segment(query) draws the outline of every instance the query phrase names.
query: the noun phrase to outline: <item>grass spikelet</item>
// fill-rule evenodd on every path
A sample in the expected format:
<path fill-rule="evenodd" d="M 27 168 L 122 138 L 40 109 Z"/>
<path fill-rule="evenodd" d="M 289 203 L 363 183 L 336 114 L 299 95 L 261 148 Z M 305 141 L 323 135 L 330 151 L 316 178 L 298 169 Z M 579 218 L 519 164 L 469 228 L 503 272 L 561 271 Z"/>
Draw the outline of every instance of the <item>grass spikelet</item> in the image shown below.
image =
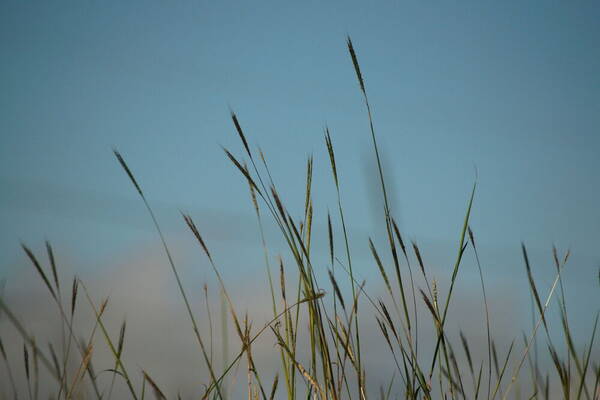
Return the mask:
<path fill-rule="evenodd" d="M 405 245 L 402 236 L 395 220 L 396 219 L 392 219 L 392 223 L 395 234 L 405 258 L 408 260 L 408 258 Z"/>
<path fill-rule="evenodd" d="M 36 270 L 42 279 L 47 288 L 50 292 L 51 296 L 55 299 L 57 298 L 54 290 L 48 278 L 37 259 L 33 253 L 26 245 L 22 243 L 21 246 L 34 266 Z"/>
<path fill-rule="evenodd" d="M 256 194 L 256 190 L 254 185 L 250 184 L 250 182 L 248 182 L 249 184 L 249 188 L 251 196 L 251 200 L 256 213 L 260 221 L 260 210 L 257 199 Z M 244 164 L 244 170 L 248 170 L 247 166 L 248 165 Z"/>
<path fill-rule="evenodd" d="M 493 360 L 496 376 L 498 379 L 499 375 L 499 365 L 496 347 L 494 340 L 491 341 L 491 346 L 492 350 Z"/>
<path fill-rule="evenodd" d="M 392 294 L 392 290 L 387 274 L 375 247 L 371 239 L 371 238 L 368 239 L 369 243 L 369 246 L 372 254 L 375 260 L 380 273 L 383 279 L 387 289 L 390 294 Z"/>
<path fill-rule="evenodd" d="M 208 258 L 212 261 L 212 257 L 206 245 L 195 224 L 190 216 L 182 213 L 182 215 L 186 223 L 200 244 L 202 248 L 206 254 Z"/>
<path fill-rule="evenodd" d="M 71 297 L 71 316 L 75 315 L 74 314 L 77 301 L 78 289 L 79 284 L 79 280 L 76 275 L 73 280 L 72 286 Z"/>
<path fill-rule="evenodd" d="M 535 283 L 532 273 L 526 248 L 524 243 L 521 243 L 521 247 L 526 269 L 527 275 L 531 290 L 535 300 L 536 305 L 540 314 L 542 318 L 543 324 L 547 330 L 547 325 L 542 308 L 541 300 L 540 299 Z"/>
<path fill-rule="evenodd" d="M 159 400 L 166 400 L 166 397 L 162 391 L 159 387 L 146 371 L 141 371 L 143 372 L 144 380 L 148 382 L 153 390 L 156 399 Z"/>
<path fill-rule="evenodd" d="M 123 350 L 126 328 L 126 320 L 123 320 L 120 330 L 117 351 L 119 355 L 121 355 Z"/>
<path fill-rule="evenodd" d="M 325 138 L 326 146 L 328 153 L 333 176 L 336 187 L 339 187 L 339 184 L 336 164 L 334 151 L 331 139 L 331 137 L 328 126 L 325 129 Z"/>
<path fill-rule="evenodd" d="M 57 291 L 60 295 L 60 286 L 55 260 L 53 249 L 48 241 L 45 242 L 45 243 L 47 251 L 48 257 L 50 263 L 54 281 Z"/>
<path fill-rule="evenodd" d="M 350 54 L 355 71 L 361 90 L 364 94 L 366 94 L 364 82 L 361 71 L 353 44 L 351 40 L 350 36 L 347 36 L 347 44 L 348 50 Z"/>
<path fill-rule="evenodd" d="M 379 301 L 379 305 L 382 312 L 396 339 L 399 343 L 399 337 L 395 327 L 388 310 L 384 303 L 380 300 Z"/>
<path fill-rule="evenodd" d="M 231 112 L 231 117 L 234 124 L 237 132 L 249 157 L 252 159 L 252 155 L 245 136 L 242 129 L 240 125 L 236 114 L 232 111 Z"/>
<path fill-rule="evenodd" d="M 286 290 L 285 275 L 283 263 L 282 259 L 280 257 L 280 282 L 282 299 L 283 299 L 285 303 L 286 300 Z"/>
<path fill-rule="evenodd" d="M 439 325 L 439 319 L 436 310 L 431 301 L 426 294 L 422 289 L 419 289 L 420 292 L 423 299 L 433 318 L 436 325 L 436 326 Z"/>
<path fill-rule="evenodd" d="M 468 342 L 461 329 L 460 333 L 460 337 L 463 348 L 464 351 L 467 359 L 469 369 L 472 375 L 474 375 L 474 372 L 472 362 L 471 353 L 469 347 Z"/>
<path fill-rule="evenodd" d="M 331 270 L 328 270 L 329 277 L 331 282 L 334 289 L 334 291 L 343 309 L 344 308 L 345 310 L 345 304 L 340 290 L 336 280 Z"/>
<path fill-rule="evenodd" d="M 331 219 L 329 211 L 328 210 L 327 216 L 328 236 L 330 260 L 332 267 L 334 264 L 334 243 L 332 226 Z"/>
<path fill-rule="evenodd" d="M 257 186 L 254 180 L 250 175 L 249 171 L 245 168 L 240 163 L 227 149 L 223 148 L 224 151 L 229 159 L 244 176 L 247 180 L 254 188 L 258 194 L 262 196 L 262 192 L 260 190 Z"/>
<path fill-rule="evenodd" d="M 307 160 L 306 183 L 305 206 L 305 214 L 309 214 L 309 213 L 312 208 L 312 198 L 311 193 L 312 187 L 313 165 L 313 157 L 314 156 L 310 155 Z M 307 224 L 311 220 L 307 219 Z"/>
<path fill-rule="evenodd" d="M 275 201 L 278 210 L 284 222 L 287 220 L 287 214 L 280 199 L 274 186 L 271 186 L 271 192 Z"/>
<path fill-rule="evenodd" d="M 120 164 L 130 179 L 132 183 L 141 197 L 145 197 L 141 189 L 134 176 L 124 159 L 119 152 L 115 149 L 113 149 L 113 152 L 117 159 Z"/>
<path fill-rule="evenodd" d="M 416 256 L 421 270 L 424 277 L 427 278 L 424 265 L 419 248 L 415 242 L 412 242 L 413 249 Z"/>
<path fill-rule="evenodd" d="M 3 359 L 7 359 L 6 353 L 5 350 L 2 339 L 0 337 L 0 355 L 1 355 Z"/>
<path fill-rule="evenodd" d="M 29 382 L 30 379 L 30 374 L 29 357 L 29 353 L 26 345 L 24 343 L 23 348 L 24 365 L 26 377 Z"/>
<path fill-rule="evenodd" d="M 29 395 L 29 399 L 33 399 L 32 398 L 31 380 L 30 375 L 29 354 L 26 343 L 25 345 L 24 343 L 23 348 L 24 365 L 26 378 L 28 394 Z"/>

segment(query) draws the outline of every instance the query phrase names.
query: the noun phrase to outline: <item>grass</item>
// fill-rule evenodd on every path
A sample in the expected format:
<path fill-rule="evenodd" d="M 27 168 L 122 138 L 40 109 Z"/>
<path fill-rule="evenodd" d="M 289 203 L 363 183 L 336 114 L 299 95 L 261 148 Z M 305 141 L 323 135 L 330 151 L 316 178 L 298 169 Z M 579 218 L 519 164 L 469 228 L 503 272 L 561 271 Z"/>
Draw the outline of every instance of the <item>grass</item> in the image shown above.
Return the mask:
<path fill-rule="evenodd" d="M 249 399 L 338 399 L 395 398 L 418 399 L 503 399 L 522 396 L 531 399 L 567 398 L 592 400 L 599 398 L 600 365 L 592 358 L 599 312 L 597 308 L 585 311 L 595 321 L 587 343 L 581 350 L 574 343 L 562 278 L 570 253 L 559 256 L 557 249 L 552 248 L 556 272 L 549 292 L 541 293 L 533 276 L 526 246 L 521 249 L 534 310 L 531 332 L 522 333 L 523 343 L 513 340 L 508 349 L 499 349 L 493 338 L 492 321 L 480 256 L 470 222 L 478 182 L 473 184 L 458 237 L 455 259 L 447 290 L 431 276 L 417 242 L 406 243 L 391 212 L 367 90 L 356 51 L 349 37 L 347 47 L 365 106 L 383 201 L 382 222 L 385 226 L 386 241 L 382 249 L 370 238 L 368 242 L 374 264 L 384 284 L 385 298 L 373 298 L 355 273 L 343 202 L 343 187 L 331 133 L 326 127 L 324 137 L 338 209 L 327 215 L 327 280 L 320 279 L 314 265 L 324 265 L 311 254 L 313 234 L 312 157 L 307 159 L 304 206 L 300 221 L 293 218 L 274 183 L 267 160 L 261 150 L 251 148 L 236 113 L 232 112 L 231 119 L 240 141 L 245 161 L 227 149 L 222 149 L 248 186 L 259 229 L 271 302 L 272 319 L 258 328 L 238 312 L 215 259 L 192 217 L 182 213 L 182 218 L 208 261 L 218 282 L 222 302 L 221 323 L 226 333 L 230 322 L 237 340 L 233 359 L 229 360 L 227 340 L 223 340 L 222 363 L 215 362 L 213 334 L 214 317 L 208 302 L 208 288 L 203 287 L 207 306 L 201 322 L 209 327 L 209 336 L 203 334 L 165 237 L 146 195 L 123 156 L 115 149 L 114 154 L 146 208 L 162 244 L 167 263 L 175 279 L 197 346 L 197 351 L 206 366 L 207 376 L 198 384 L 197 399 L 228 399 L 230 378 L 239 367 L 247 370 L 246 392 Z M 2 392 L 6 398 L 84 398 L 111 399 L 116 382 L 124 383 L 131 399 L 167 398 L 166 393 L 145 368 L 126 366 L 122 357 L 126 342 L 126 321 L 122 323 L 118 336 L 112 337 L 104 322 L 104 315 L 110 303 L 108 298 L 98 301 L 92 298 L 84 282 L 74 276 L 70 293 L 64 293 L 52 246 L 46 242 L 47 268 L 26 244 L 23 249 L 58 309 L 61 342 L 42 347 L 4 300 L 0 297 L 0 311 L 23 339 L 23 360 L 10 359 L 0 338 L 0 349 L 7 385 Z M 482 296 L 486 345 L 482 353 L 470 346 L 467 333 L 448 331 L 449 310 L 462 265 L 466 256 L 473 257 L 477 265 Z M 383 373 L 366 369 L 369 354 L 362 341 L 365 321 L 372 314 L 395 369 L 384 372 L 390 376 L 388 384 L 373 388 L 369 377 Z M 277 346 L 273 351 L 281 365 L 275 377 L 264 377 L 256 365 L 253 344 L 266 335 Z M 273 220 L 285 244 L 292 266 L 271 254 L 264 231 L 265 219 Z M 83 294 L 96 322 L 86 338 L 78 338 L 74 331 L 74 318 Z M 113 364 L 100 372 L 112 374 L 108 384 L 101 382 L 93 364 L 94 350 L 103 340 L 113 356 Z M 551 334 L 548 310 L 553 302 L 557 305 L 561 323 L 559 341 L 555 332 Z M 539 362 L 539 341 L 551 360 L 552 369 L 544 373 Z M 39 393 L 41 376 L 53 382 L 54 391 Z M 430 348 L 423 349 L 423 337 L 429 327 L 433 330 L 434 340 Z M 22 389 L 14 382 L 25 373 L 26 388 Z M 336 248 L 335 232 L 341 232 L 342 250 Z M 420 274 L 421 288 L 416 285 L 416 274 Z M 297 282 L 289 282 L 289 276 L 297 276 Z M 289 274 L 290 267 L 298 274 Z"/>

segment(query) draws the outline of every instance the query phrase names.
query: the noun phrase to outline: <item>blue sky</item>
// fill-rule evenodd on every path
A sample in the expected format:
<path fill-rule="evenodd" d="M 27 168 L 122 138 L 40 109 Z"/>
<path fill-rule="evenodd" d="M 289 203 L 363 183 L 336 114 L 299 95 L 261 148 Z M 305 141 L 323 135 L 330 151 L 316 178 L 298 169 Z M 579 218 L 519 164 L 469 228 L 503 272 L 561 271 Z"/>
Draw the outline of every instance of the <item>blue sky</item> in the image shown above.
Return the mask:
<path fill-rule="evenodd" d="M 366 234 L 379 229 L 381 216 L 372 184 L 373 157 L 365 111 L 344 39 L 351 34 L 363 69 L 394 200 L 392 207 L 408 237 L 442 249 L 454 247 L 477 167 L 479 179 L 472 224 L 491 264 L 514 263 L 508 270 L 523 276 L 518 243 L 527 242 L 546 272 L 551 270 L 549 251 L 553 243 L 574 250 L 574 287 L 597 287 L 600 179 L 600 46 L 600 8 L 597 2 L 416 2 L 132 2 L 110 1 L 33 2 L 3 1 L 0 8 L 0 272 L 10 278 L 25 260 L 18 246 L 20 239 L 37 248 L 49 237 L 83 269 L 108 267 L 114 254 L 157 242 L 144 210 L 110 151 L 114 145 L 123 153 L 158 211 L 171 239 L 186 232 L 176 210 L 191 210 L 216 246 L 226 251 L 233 245 L 257 247 L 247 188 L 220 149 L 220 144 L 243 155 L 229 116 L 229 107 L 237 112 L 251 144 L 263 147 L 285 200 L 301 215 L 305 157 L 315 155 L 316 217 L 324 222 L 327 209 L 336 207 L 322 133 L 325 125 L 330 127 L 341 173 L 344 203 L 353 235 L 361 239 L 357 251 L 366 251 Z M 510 251 L 512 257 L 494 261 L 493 257 Z M 598 298 L 581 300 L 584 307 Z"/>

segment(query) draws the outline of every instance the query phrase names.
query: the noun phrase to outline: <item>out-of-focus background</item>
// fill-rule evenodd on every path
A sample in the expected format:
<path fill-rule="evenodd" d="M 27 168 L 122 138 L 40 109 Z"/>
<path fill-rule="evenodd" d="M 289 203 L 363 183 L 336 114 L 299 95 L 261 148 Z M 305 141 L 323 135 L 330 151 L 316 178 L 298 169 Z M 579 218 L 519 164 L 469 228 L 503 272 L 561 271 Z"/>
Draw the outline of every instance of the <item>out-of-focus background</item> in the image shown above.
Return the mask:
<path fill-rule="evenodd" d="M 521 240 L 528 245 L 534 273 L 544 297 L 555 275 L 550 248 L 573 252 L 563 276 L 576 343 L 588 337 L 598 305 L 600 161 L 600 46 L 600 8 L 597 2 L 478 2 L 429 4 L 415 1 L 374 2 L 145 2 L 95 1 L 36 2 L 2 1 L 0 9 L 0 278 L 5 280 L 3 295 L 31 331 L 52 333 L 58 315 L 45 311 L 48 298 L 43 286 L 19 245 L 24 241 L 43 259 L 44 239 L 52 242 L 65 283 L 74 272 L 87 282 L 96 300 L 111 295 L 107 316 L 115 335 L 123 317 L 129 321 L 127 356 L 133 365 L 149 369 L 172 393 L 198 390 L 202 364 L 184 309 L 154 228 L 138 196 L 112 154 L 114 146 L 124 155 L 156 211 L 199 316 L 205 311 L 202 286 L 206 282 L 218 316 L 218 286 L 208 263 L 181 219 L 180 210 L 189 212 L 197 222 L 242 312 L 246 310 L 259 327 L 269 318 L 269 297 L 261 242 L 246 183 L 224 155 L 221 145 L 243 158 L 242 147 L 229 118 L 230 109 L 237 113 L 251 145 L 263 149 L 282 196 L 294 216 L 302 216 L 306 156 L 314 155 L 315 258 L 327 266 L 326 211 L 333 211 L 337 236 L 342 232 L 335 214 L 337 205 L 323 137 L 324 126 L 330 129 L 336 153 L 346 216 L 357 272 L 372 293 L 382 293 L 382 284 L 368 248 L 367 237 L 384 246 L 383 212 L 367 118 L 344 39 L 351 34 L 363 70 L 392 199 L 392 210 L 406 238 L 419 243 L 427 266 L 443 285 L 451 274 L 459 234 L 472 184 L 479 176 L 471 225 L 477 238 L 500 344 L 531 329 L 531 306 L 520 248 Z M 471 332 L 471 338 L 484 346 L 480 285 L 472 254 L 460 272 L 450 330 Z M 0 319 L 0 332 L 11 355 L 20 354 L 22 343 L 4 317 Z M 286 250 L 271 222 L 265 226 L 271 257 Z M 372 368 L 386 368 L 377 352 L 385 352 L 373 346 Z M 369 341 L 380 343 L 379 332 L 367 326 Z M 264 353 L 275 352 L 271 338 L 263 343 Z M 89 304 L 81 300 L 81 314 L 89 314 Z M 264 355 L 265 366 L 278 360 Z"/>

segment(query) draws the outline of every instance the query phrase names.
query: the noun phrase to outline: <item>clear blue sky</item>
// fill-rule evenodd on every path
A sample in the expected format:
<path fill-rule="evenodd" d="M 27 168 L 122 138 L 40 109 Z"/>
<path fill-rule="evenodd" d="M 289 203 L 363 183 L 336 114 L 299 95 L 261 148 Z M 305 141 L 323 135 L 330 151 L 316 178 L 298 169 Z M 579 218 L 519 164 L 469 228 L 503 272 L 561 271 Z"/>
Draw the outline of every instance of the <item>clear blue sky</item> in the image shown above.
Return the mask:
<path fill-rule="evenodd" d="M 2 1 L 0 11 L 0 272 L 10 277 L 11 266 L 23 264 L 19 239 L 38 247 L 46 237 L 92 264 L 134 244 L 156 241 L 142 207 L 111 153 L 112 145 L 120 148 L 157 208 L 169 233 L 184 231 L 176 209 L 189 208 L 217 241 L 237 236 L 237 223 L 252 222 L 246 186 L 221 152 L 221 144 L 243 155 L 228 114 L 230 107 L 237 112 L 251 143 L 264 148 L 283 194 L 300 212 L 305 156 L 315 154 L 315 189 L 321 222 L 328 207 L 335 207 L 323 138 L 323 127 L 328 123 L 336 147 L 346 208 L 353 232 L 370 232 L 378 212 L 368 181 L 373 163 L 367 120 L 345 42 L 346 33 L 352 36 L 364 73 L 393 194 L 393 209 L 409 238 L 454 245 L 477 166 L 479 182 L 472 227 L 492 254 L 508 249 L 519 263 L 519 244 L 522 239 L 546 256 L 553 243 L 577 253 L 582 282 L 597 279 L 600 200 L 600 7 L 596 1 L 566 2 L 479 1 L 467 2 L 304 2 Z M 254 247 L 255 236 L 241 238 Z"/>

